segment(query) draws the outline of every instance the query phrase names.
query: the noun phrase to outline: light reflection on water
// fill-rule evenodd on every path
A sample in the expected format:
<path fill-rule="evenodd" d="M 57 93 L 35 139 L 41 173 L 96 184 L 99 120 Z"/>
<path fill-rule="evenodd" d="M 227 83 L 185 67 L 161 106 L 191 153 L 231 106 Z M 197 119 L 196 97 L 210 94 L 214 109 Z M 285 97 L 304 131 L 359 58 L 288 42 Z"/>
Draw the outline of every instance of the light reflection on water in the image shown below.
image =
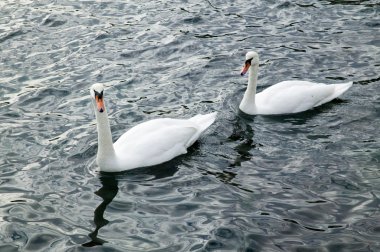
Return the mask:
<path fill-rule="evenodd" d="M 377 13 L 380 5 L 374 1 L 314 1 L 310 2 L 262 1 L 251 3 L 240 1 L 176 1 L 114 1 L 60 2 L 8 1 L 0 3 L 0 156 L 0 188 L 1 198 L 0 250 L 9 251 L 193 251 L 359 251 L 380 250 L 379 180 L 379 65 L 376 57 L 379 53 Z M 189 117 L 198 113 L 219 111 L 218 120 L 187 154 L 162 165 L 115 174 L 100 174 L 94 162 L 97 147 L 96 128 L 88 94 L 89 85 L 97 82 L 105 83 L 112 131 L 115 140 L 128 128 L 142 121 L 158 117 Z M 260 54 L 259 91 L 284 79 L 304 79 L 329 83 L 353 80 L 355 85 L 341 98 L 313 110 L 295 115 L 277 116 L 248 116 L 238 111 L 238 105 L 246 86 L 246 79 L 238 75 L 246 51 L 254 49 Z"/>

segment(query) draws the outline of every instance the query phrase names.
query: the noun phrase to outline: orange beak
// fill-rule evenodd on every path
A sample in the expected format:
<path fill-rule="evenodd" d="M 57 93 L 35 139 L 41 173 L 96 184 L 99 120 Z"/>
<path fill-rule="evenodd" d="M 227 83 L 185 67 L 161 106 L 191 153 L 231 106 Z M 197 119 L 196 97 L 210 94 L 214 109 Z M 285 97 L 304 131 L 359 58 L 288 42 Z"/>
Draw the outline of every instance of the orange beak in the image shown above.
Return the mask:
<path fill-rule="evenodd" d="M 244 76 L 248 70 L 251 65 L 249 62 L 246 62 L 244 66 L 241 71 L 241 76 Z"/>
<path fill-rule="evenodd" d="M 101 98 L 97 95 L 96 94 L 95 98 L 98 111 L 101 113 L 105 111 L 105 108 L 102 96 Z"/>

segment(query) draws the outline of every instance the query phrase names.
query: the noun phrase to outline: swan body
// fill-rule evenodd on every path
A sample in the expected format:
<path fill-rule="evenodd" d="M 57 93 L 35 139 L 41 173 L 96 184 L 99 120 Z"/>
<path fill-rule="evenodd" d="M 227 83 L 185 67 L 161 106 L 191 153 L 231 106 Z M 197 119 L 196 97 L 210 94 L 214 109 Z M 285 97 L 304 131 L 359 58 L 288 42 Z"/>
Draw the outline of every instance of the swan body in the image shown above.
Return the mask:
<path fill-rule="evenodd" d="M 267 115 L 286 114 L 302 112 L 331 101 L 341 95 L 349 89 L 353 83 L 351 82 L 336 84 L 331 84 L 315 83 L 307 81 L 291 80 L 293 81 L 285 81 L 275 84 L 259 93 L 256 94 L 257 81 L 258 75 L 259 58 L 257 52 L 248 52 L 246 55 L 246 61 L 241 74 L 242 75 L 249 71 L 248 87 L 241 102 L 239 107 L 244 113 L 252 115 L 261 114 Z"/>
<path fill-rule="evenodd" d="M 112 172 L 117 172 L 136 168 L 156 165 L 170 160 L 179 155 L 187 153 L 187 148 L 193 144 L 200 136 L 215 120 L 217 112 L 204 115 L 197 115 L 188 119 L 178 119 L 166 118 L 156 119 L 144 122 L 133 127 L 126 132 L 113 144 L 108 118 L 103 99 L 103 94 L 104 88 L 102 84 L 94 84 L 90 89 L 91 97 L 94 102 L 98 133 L 98 144 L 97 163 L 101 171 Z"/>

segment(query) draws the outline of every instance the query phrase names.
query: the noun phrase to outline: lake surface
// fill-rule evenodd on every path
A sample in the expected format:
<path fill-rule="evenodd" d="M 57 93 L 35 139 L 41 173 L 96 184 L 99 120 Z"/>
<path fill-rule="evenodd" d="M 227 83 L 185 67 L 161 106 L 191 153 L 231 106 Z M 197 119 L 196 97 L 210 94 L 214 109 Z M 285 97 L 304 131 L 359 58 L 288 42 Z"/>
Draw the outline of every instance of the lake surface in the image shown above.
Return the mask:
<path fill-rule="evenodd" d="M 279 1 L 269 0 L 247 1 L 208 0 L 148 1 L 49 1 L 0 1 L 0 251 L 266 251 L 380 251 L 380 8 L 380 1 Z M 114 140 L 131 127 L 145 120 L 162 117 L 187 118 L 199 113 L 219 112 L 217 120 L 188 153 L 162 165 L 115 174 L 100 174 L 94 161 L 97 149 L 97 138 L 94 112 L 90 103 L 89 88 L 94 82 L 106 85 L 106 99 Z M 354 81 L 353 87 L 340 98 L 320 107 L 303 113 L 284 116 L 248 116 L 238 111 L 238 106 L 246 88 L 247 78 L 239 76 L 247 50 L 257 50 L 261 60 L 258 91 L 283 80 L 298 79 L 329 83 Z"/>

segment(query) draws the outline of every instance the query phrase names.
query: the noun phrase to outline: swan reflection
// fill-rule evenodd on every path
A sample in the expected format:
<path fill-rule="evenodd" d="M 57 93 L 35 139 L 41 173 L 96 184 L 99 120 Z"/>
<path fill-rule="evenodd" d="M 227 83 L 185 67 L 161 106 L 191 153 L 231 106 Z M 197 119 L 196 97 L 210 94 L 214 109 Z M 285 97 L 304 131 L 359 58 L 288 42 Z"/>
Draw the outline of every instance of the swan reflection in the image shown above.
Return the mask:
<path fill-rule="evenodd" d="M 149 167 L 135 169 L 124 172 L 116 173 L 109 173 L 101 172 L 99 177 L 102 187 L 94 193 L 103 199 L 102 201 L 94 211 L 94 218 L 95 230 L 88 235 L 90 238 L 92 240 L 81 245 L 87 247 L 91 247 L 101 245 L 108 242 L 98 237 L 99 230 L 110 222 L 104 218 L 104 214 L 108 205 L 113 201 L 119 190 L 119 182 L 123 183 L 127 182 L 140 184 L 142 180 L 143 181 L 151 181 L 168 177 L 173 176 L 178 170 L 178 164 L 182 161 L 178 159 L 160 165 Z"/>
<path fill-rule="evenodd" d="M 102 186 L 99 190 L 94 193 L 103 199 L 103 200 L 95 210 L 94 213 L 94 223 L 96 228 L 93 232 L 89 234 L 91 241 L 82 245 L 85 247 L 90 247 L 103 244 L 107 241 L 98 238 L 98 233 L 100 228 L 101 228 L 110 222 L 104 218 L 104 213 L 108 205 L 110 204 L 117 194 L 119 189 L 118 184 L 117 176 L 110 174 L 108 175 L 102 174 L 100 179 Z"/>

